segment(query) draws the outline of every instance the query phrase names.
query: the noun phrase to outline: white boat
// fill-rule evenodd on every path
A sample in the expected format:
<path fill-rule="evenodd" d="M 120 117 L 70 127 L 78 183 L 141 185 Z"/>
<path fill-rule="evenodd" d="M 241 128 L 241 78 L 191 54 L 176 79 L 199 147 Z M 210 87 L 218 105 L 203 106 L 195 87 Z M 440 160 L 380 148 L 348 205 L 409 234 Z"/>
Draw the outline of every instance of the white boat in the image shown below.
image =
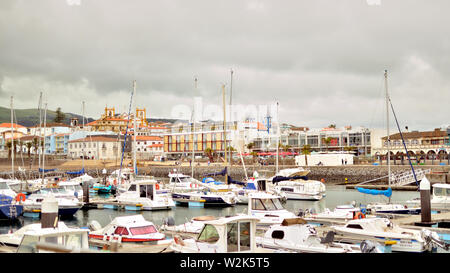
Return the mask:
<path fill-rule="evenodd" d="M 16 252 L 19 253 L 41 253 L 50 252 L 38 248 L 37 244 L 46 244 L 51 243 L 59 248 L 63 247 L 74 252 L 89 251 L 88 230 L 86 229 L 68 227 L 64 222 L 59 221 L 56 227 L 42 228 L 41 223 L 29 224 L 12 233 L 0 235 L 0 243 L 9 246 L 17 247 Z"/>
<path fill-rule="evenodd" d="M 24 211 L 24 216 L 33 217 L 40 217 L 42 202 L 45 198 L 49 196 L 53 196 L 57 200 L 58 204 L 58 215 L 63 217 L 72 216 L 83 206 L 83 203 L 76 197 L 72 194 L 67 192 L 61 188 L 56 187 L 54 188 L 43 188 L 36 192 L 29 195 L 23 203 Z"/>
<path fill-rule="evenodd" d="M 17 194 L 17 192 L 11 189 L 11 183 L 15 183 L 10 181 L 12 180 L 1 179 L 0 177 L 0 194 L 8 196 L 12 198 L 16 198 Z"/>
<path fill-rule="evenodd" d="M 292 219 L 285 219 L 281 224 L 273 225 L 264 233 L 263 237 L 256 237 L 257 245 L 265 248 L 286 250 L 303 253 L 361 253 L 361 248 L 357 245 L 353 244 L 335 243 L 332 237 L 323 239 L 319 237 L 317 231 L 313 226 L 308 224 L 304 219 L 298 218 Z"/>
<path fill-rule="evenodd" d="M 432 209 L 450 209 L 450 184 L 436 183 L 431 185 L 433 190 L 431 196 L 430 200 L 430 204 Z M 405 202 L 411 206 L 420 206 L 420 198 L 416 198 L 418 199 L 408 200 L 409 201 Z"/>
<path fill-rule="evenodd" d="M 282 206 L 280 197 L 272 194 L 266 193 L 249 193 L 248 210 L 248 215 L 253 216 L 260 220 L 257 225 L 264 226 L 276 224 L 281 224 L 285 218 L 298 218 L 294 213 L 288 211 Z"/>
<path fill-rule="evenodd" d="M 426 239 L 426 235 L 423 230 L 419 230 L 402 228 L 392 223 L 388 218 L 370 218 L 350 220 L 344 226 L 331 226 L 332 230 L 338 235 L 348 237 L 357 240 L 393 240 L 397 242 L 392 247 L 392 251 L 403 252 L 422 252 L 431 250 L 431 241 Z"/>
<path fill-rule="evenodd" d="M 216 217 L 212 216 L 196 216 L 198 217 L 194 217 L 189 221 L 183 224 L 177 225 L 174 224 L 173 219 L 170 218 L 166 220 L 160 228 L 163 231 L 167 231 L 171 232 L 180 233 L 187 235 L 199 234 L 202 230 L 206 221 L 209 221 L 217 219 Z"/>
<path fill-rule="evenodd" d="M 186 175 L 175 171 L 169 173 L 169 182 L 167 186 L 164 187 L 172 192 L 192 191 L 195 190 L 201 190 L 205 188 L 201 184 L 201 182 L 194 178 L 188 175 Z"/>
<path fill-rule="evenodd" d="M 305 220 L 310 221 L 318 221 L 322 220 L 327 221 L 327 220 L 336 221 L 344 221 L 361 218 L 365 218 L 367 216 L 361 212 L 361 209 L 352 205 L 339 205 L 334 208 L 334 211 L 327 208 L 323 211 L 318 213 L 313 213 L 308 210 L 302 213 L 298 216 L 302 216 Z"/>
<path fill-rule="evenodd" d="M 180 192 L 174 192 L 171 194 L 173 201 L 175 201 L 177 205 L 183 206 L 196 207 L 225 207 L 234 206 L 236 203 L 236 195 L 231 191 L 219 191 L 215 192 L 208 190 L 206 191 L 202 191 Z"/>
<path fill-rule="evenodd" d="M 152 242 L 164 240 L 166 236 L 158 231 L 157 227 L 152 222 L 148 221 L 141 215 L 133 215 L 129 216 L 121 216 L 117 217 L 103 228 L 100 225 L 97 221 L 91 221 L 89 224 L 90 229 L 89 238 L 111 241 L 112 240 L 116 240 L 119 242 Z"/>
<path fill-rule="evenodd" d="M 80 200 L 81 201 L 83 201 L 83 189 L 81 185 L 82 182 L 80 182 L 76 180 L 69 180 L 67 181 L 59 181 L 58 184 L 60 188 L 61 188 L 69 194 L 74 196 Z"/>
<path fill-rule="evenodd" d="M 420 206 L 409 206 L 401 204 L 395 203 L 370 203 L 366 205 L 366 209 L 368 214 L 382 213 L 399 214 L 412 214 L 416 215 L 421 213 L 421 209 Z"/>
<path fill-rule="evenodd" d="M 278 194 L 285 193 L 287 200 L 305 200 L 318 201 L 322 199 L 326 194 L 326 187 L 324 183 L 316 180 L 310 180 L 306 179 L 306 175 L 311 171 L 299 167 L 298 168 L 282 169 L 271 179 L 274 184 L 273 189 Z"/>
<path fill-rule="evenodd" d="M 187 239 L 183 240 L 180 236 L 175 235 L 170 247 L 174 251 L 180 253 L 247 253 L 270 252 L 274 252 L 267 249 L 257 247 L 255 238 L 256 228 L 256 223 L 259 221 L 258 218 L 244 215 L 239 216 L 225 217 L 205 222 L 204 226 L 197 238 Z"/>
<path fill-rule="evenodd" d="M 159 187 L 160 187 L 158 181 L 150 177 L 137 177 L 137 179 L 131 182 L 128 186 L 126 191 L 118 194 L 116 198 L 118 204 L 124 205 L 126 210 L 160 210 L 171 209 L 176 206 L 170 195 L 166 193 L 158 193 Z"/>
<path fill-rule="evenodd" d="M 287 198 L 285 193 L 276 193 L 270 190 L 268 186 L 267 187 L 268 181 L 268 180 L 264 178 L 258 178 L 252 177 L 246 181 L 246 186 L 244 187 L 237 187 L 232 189 L 236 196 L 237 203 L 240 204 L 248 204 L 248 195 L 251 193 L 255 193 L 259 192 L 273 194 L 279 196 L 281 201 L 285 202 Z"/>

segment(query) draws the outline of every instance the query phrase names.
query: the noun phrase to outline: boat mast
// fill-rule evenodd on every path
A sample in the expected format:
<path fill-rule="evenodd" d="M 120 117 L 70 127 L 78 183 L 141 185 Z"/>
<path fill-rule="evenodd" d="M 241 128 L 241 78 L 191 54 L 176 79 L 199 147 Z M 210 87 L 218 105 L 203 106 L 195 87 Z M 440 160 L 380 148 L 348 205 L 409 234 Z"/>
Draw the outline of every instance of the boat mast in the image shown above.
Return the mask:
<path fill-rule="evenodd" d="M 14 181 L 14 154 L 15 150 L 14 139 L 13 119 L 13 96 L 11 96 L 11 101 L 10 105 L 11 109 L 10 108 L 11 112 L 11 146 L 12 168 L 12 178 Z"/>
<path fill-rule="evenodd" d="M 195 101 L 194 103 L 192 113 L 192 121 L 193 125 L 192 134 L 192 151 L 191 170 L 191 177 L 194 178 L 194 170 L 195 152 L 195 140 L 194 142 L 195 134 Z M 198 80 L 196 76 L 194 79 L 195 86 L 194 84 L 195 90 L 196 95 L 197 93 L 197 82 Z"/>
<path fill-rule="evenodd" d="M 232 118 L 231 114 L 232 114 L 231 110 L 232 102 L 232 91 L 233 75 L 233 71 L 231 68 L 230 72 L 231 74 L 230 78 L 231 76 L 230 83 L 230 100 L 229 104 L 230 114 L 230 121 L 232 121 L 231 116 Z M 230 166 L 231 168 L 232 158 L 232 152 L 230 148 L 229 153 L 229 158 Z"/>
<path fill-rule="evenodd" d="M 387 155 L 388 175 L 388 182 L 389 188 L 391 185 L 391 177 L 390 158 L 390 142 L 389 123 L 389 101 L 388 88 L 387 75 L 387 71 L 386 69 L 384 74 L 385 80 L 385 88 L 386 94 L 385 92 L 386 100 L 386 117 L 387 137 Z M 389 200 L 390 202 L 390 198 L 389 196 Z"/>
<path fill-rule="evenodd" d="M 82 122 L 83 134 L 85 131 L 85 103 L 86 102 L 82 101 Z M 85 143 L 83 140 L 82 153 L 82 169 L 84 169 L 84 156 L 85 158 L 84 147 Z M 84 135 L 84 139 L 88 136 Z"/>
<path fill-rule="evenodd" d="M 137 113 L 135 100 L 136 92 L 136 80 L 134 80 L 133 83 L 133 87 L 134 97 L 133 101 L 134 109 L 134 115 L 133 128 L 134 132 L 133 143 L 134 148 L 133 151 L 133 169 L 135 173 L 135 177 L 137 175 L 136 162 L 136 155 L 137 151 L 136 144 L 136 137 L 137 133 L 136 124 L 136 115 Z"/>
<path fill-rule="evenodd" d="M 45 103 L 44 114 L 44 132 L 43 149 L 42 167 L 42 183 L 44 183 L 45 173 L 45 150 L 46 138 L 45 134 L 46 128 L 46 119 L 47 107 L 47 103 Z"/>
<path fill-rule="evenodd" d="M 276 174 L 278 173 L 279 167 L 279 151 L 280 133 L 280 121 L 278 115 L 278 110 L 279 102 L 277 102 L 277 135 L 276 152 Z"/>
<path fill-rule="evenodd" d="M 224 138 L 224 160 L 226 168 L 228 164 L 227 157 L 227 146 L 226 127 L 226 110 L 225 91 L 225 86 L 226 85 L 222 84 L 222 88 L 223 106 L 223 120 Z M 228 184 L 228 176 L 226 172 L 225 179 L 225 183 Z"/>
<path fill-rule="evenodd" d="M 41 168 L 41 158 L 42 150 L 40 149 L 41 145 L 41 139 L 40 139 L 42 136 L 42 92 L 40 92 L 39 105 L 38 104 L 39 114 L 39 131 L 38 146 L 36 152 L 37 154 L 38 152 L 39 164 L 39 168 Z M 40 171 L 39 173 L 39 177 L 41 177 L 40 175 Z"/>

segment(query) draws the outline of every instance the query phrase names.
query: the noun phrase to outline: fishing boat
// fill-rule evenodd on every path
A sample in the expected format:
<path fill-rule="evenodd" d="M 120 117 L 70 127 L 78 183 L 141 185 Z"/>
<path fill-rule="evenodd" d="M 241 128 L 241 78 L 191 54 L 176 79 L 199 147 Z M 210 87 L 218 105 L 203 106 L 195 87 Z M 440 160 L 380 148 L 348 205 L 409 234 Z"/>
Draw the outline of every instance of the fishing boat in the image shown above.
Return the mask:
<path fill-rule="evenodd" d="M 63 188 L 57 187 L 47 187 L 41 189 L 36 192 L 29 195 L 23 203 L 24 216 L 29 217 L 37 218 L 41 216 L 41 208 L 42 202 L 46 197 L 53 196 L 57 200 L 58 204 L 58 215 L 62 217 L 72 217 L 84 204 L 73 194 L 66 192 Z"/>
<path fill-rule="evenodd" d="M 285 218 L 298 218 L 295 214 L 286 210 L 281 203 L 281 197 L 267 193 L 249 193 L 248 210 L 248 215 L 255 217 L 259 220 L 258 225 L 262 226 L 266 226 L 276 224 L 281 224 Z"/>
<path fill-rule="evenodd" d="M 151 242 L 163 240 L 167 237 L 164 234 L 159 232 L 155 225 L 151 222 L 146 220 L 142 215 L 133 215 L 129 216 L 121 216 L 117 217 L 103 228 L 100 225 L 97 221 L 91 221 L 89 224 L 90 231 L 89 232 L 89 238 L 93 239 L 108 240 L 116 240 L 120 242 Z"/>
<path fill-rule="evenodd" d="M 138 176 L 135 181 L 130 182 L 126 191 L 118 194 L 116 198 L 119 205 L 124 205 L 126 210 L 164 210 L 171 209 L 176 206 L 170 195 L 166 193 L 158 193 L 160 186 L 158 182 L 154 178 L 150 177 Z"/>
<path fill-rule="evenodd" d="M 304 219 L 298 218 L 286 219 L 280 224 L 273 225 L 266 231 L 262 237 L 256 237 L 256 241 L 257 245 L 265 248 L 287 250 L 302 253 L 361 253 L 360 245 L 352 244 L 337 243 L 333 242 L 333 236 L 330 237 L 320 238 L 317 231 L 313 226 L 308 224 Z"/>
<path fill-rule="evenodd" d="M 258 218 L 245 215 L 239 215 L 241 216 L 225 217 L 209 221 L 206 221 L 202 230 L 196 238 L 182 239 L 179 235 L 175 235 L 173 241 L 170 245 L 170 248 L 177 253 L 248 253 L 269 252 L 273 252 L 273 250 L 257 247 L 255 238 L 256 230 L 256 224 L 259 220 Z"/>
<path fill-rule="evenodd" d="M 8 195 L 0 194 L 0 220 L 13 220 L 17 219 L 20 215 L 22 215 L 23 210 L 23 206 L 20 202 L 20 199 L 18 200 Z"/>
<path fill-rule="evenodd" d="M 370 217 L 363 212 L 359 207 L 356 207 L 352 204 L 348 205 L 340 205 L 335 207 L 333 211 L 327 208 L 323 211 L 318 213 L 314 213 L 309 210 L 302 211 L 297 215 L 310 222 L 324 222 L 328 221 L 333 222 L 344 222 L 349 220 L 363 218 Z"/>
<path fill-rule="evenodd" d="M 342 226 L 339 225 L 331 226 L 331 228 L 336 234 L 344 237 L 343 241 L 346 238 L 353 240 L 393 240 L 397 242 L 392 247 L 392 251 L 401 252 L 418 252 L 431 251 L 432 245 L 429 235 L 433 233 L 431 232 L 425 233 L 424 230 L 409 229 L 400 227 L 396 225 L 386 218 L 374 217 L 376 218 L 368 218 L 351 220 Z M 436 234 L 432 234 L 438 238 L 440 237 Z"/>

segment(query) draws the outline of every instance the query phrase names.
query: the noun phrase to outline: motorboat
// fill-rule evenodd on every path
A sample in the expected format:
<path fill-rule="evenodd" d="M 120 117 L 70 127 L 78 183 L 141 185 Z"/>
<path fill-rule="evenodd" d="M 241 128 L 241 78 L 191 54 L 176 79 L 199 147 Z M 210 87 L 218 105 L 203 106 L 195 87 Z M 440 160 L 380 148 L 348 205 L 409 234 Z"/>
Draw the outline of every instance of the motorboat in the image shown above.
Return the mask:
<path fill-rule="evenodd" d="M 207 215 L 209 216 L 199 216 L 191 218 L 191 220 L 186 222 L 186 223 L 178 225 L 175 225 L 173 218 L 169 218 L 164 221 L 160 228 L 160 230 L 164 231 L 165 232 L 176 233 L 180 233 L 184 235 L 190 235 L 199 234 L 202 230 L 204 226 L 206 221 L 209 221 L 217 219 L 216 217 Z"/>
<path fill-rule="evenodd" d="M 72 195 L 79 199 L 81 202 L 83 199 L 83 194 L 84 196 L 82 185 L 81 187 L 81 182 L 70 180 L 64 181 L 64 180 L 58 182 L 58 186 L 61 188 L 70 195 Z"/>
<path fill-rule="evenodd" d="M 439 183 L 435 183 L 431 185 L 432 187 L 432 192 L 430 200 L 431 208 L 436 210 L 443 209 L 450 209 L 450 184 Z M 405 203 L 413 206 L 420 206 L 420 198 L 416 198 L 418 199 L 409 200 Z"/>
<path fill-rule="evenodd" d="M 349 240 L 393 240 L 397 242 L 392 247 L 392 251 L 401 252 L 419 252 L 430 251 L 432 248 L 432 244 L 428 234 L 432 234 L 435 239 L 440 237 L 434 232 L 424 232 L 425 229 L 420 230 L 403 228 L 396 225 L 387 218 L 374 217 L 376 218 L 369 218 L 350 220 L 344 225 L 335 225 L 330 227 L 336 234 L 348 239 Z"/>
<path fill-rule="evenodd" d="M 20 199 L 16 199 L 8 195 L 2 194 L 0 194 L 0 220 L 14 220 L 18 218 L 23 212 L 23 206 L 20 202 Z"/>
<path fill-rule="evenodd" d="M 346 221 L 354 219 L 364 218 L 369 216 L 364 213 L 359 207 L 356 207 L 352 204 L 348 205 L 338 205 L 332 210 L 325 208 L 323 212 L 315 213 L 309 210 L 302 211 L 298 214 L 309 222 L 324 221 L 324 222 L 329 221 Z"/>
<path fill-rule="evenodd" d="M 177 205 L 181 206 L 198 207 L 225 207 L 234 206 L 236 203 L 236 196 L 233 192 L 229 191 L 223 192 L 214 192 L 210 190 L 202 190 L 204 191 L 196 190 L 198 191 L 186 192 L 174 192 L 171 194 L 173 201 L 175 201 Z"/>
<path fill-rule="evenodd" d="M 197 190 L 201 190 L 205 189 L 205 187 L 201 185 L 200 181 L 188 175 L 178 172 L 175 169 L 173 172 L 168 173 L 169 178 L 169 182 L 167 186 L 165 188 L 173 192 L 192 191 Z"/>
<path fill-rule="evenodd" d="M 247 253 L 270 252 L 274 252 L 271 250 L 257 247 L 255 238 L 256 230 L 256 224 L 259 220 L 258 218 L 245 215 L 238 215 L 240 216 L 225 217 L 205 222 L 202 230 L 196 238 L 183 239 L 178 235 L 174 236 L 170 248 L 177 253 Z"/>
<path fill-rule="evenodd" d="M 279 196 L 281 201 L 284 202 L 287 200 L 286 195 L 285 193 L 280 193 L 276 194 L 276 193 L 268 189 L 267 182 L 268 184 L 268 179 L 256 177 L 255 176 L 250 178 L 246 181 L 246 185 L 242 187 L 237 187 L 232 189 L 236 196 L 237 202 L 239 204 L 248 204 L 248 195 L 251 193 L 262 192 L 266 192 L 272 194 L 278 195 Z"/>
<path fill-rule="evenodd" d="M 155 179 L 151 177 L 143 176 L 144 177 L 139 177 L 131 182 L 130 182 L 126 191 L 118 194 L 116 198 L 118 205 L 124 205 L 126 210 L 162 210 L 171 209 L 175 207 L 175 203 L 169 193 L 160 193 L 157 191 L 160 187 L 159 183 Z"/>
<path fill-rule="evenodd" d="M 31 243 L 35 243 L 39 241 L 51 241 L 49 237 L 58 238 L 57 240 L 53 239 L 53 241 L 57 241 L 58 243 L 75 246 L 77 242 L 76 238 L 81 247 L 87 247 L 88 243 L 88 230 L 84 229 L 69 227 L 62 221 L 57 221 L 57 227 L 42 228 L 42 224 L 38 223 L 28 224 L 13 232 L 5 234 L 0 234 L 0 244 L 10 246 L 17 247 L 22 244 L 22 250 L 17 252 L 27 252 L 32 249 Z M 64 240 L 62 236 L 65 235 L 71 235 Z M 45 237 L 48 240 L 44 240 Z M 42 236 L 42 238 L 38 237 Z"/>
<path fill-rule="evenodd" d="M 421 208 L 416 206 L 412 206 L 408 207 L 407 205 L 390 203 L 370 203 L 365 206 L 368 214 L 384 213 L 389 214 L 400 214 L 417 215 L 421 213 Z"/>
<path fill-rule="evenodd" d="M 62 249 L 66 252 L 92 252 L 89 246 L 88 233 L 88 229 L 75 228 L 69 227 L 64 224 L 64 222 L 58 222 L 57 227 L 42 228 L 41 223 L 31 224 L 24 227 L 11 234 L 0 235 L 0 242 L 6 245 L 17 246 L 16 253 L 50 253 L 55 252 L 55 249 Z"/>
<path fill-rule="evenodd" d="M 360 246 L 353 244 L 337 243 L 333 242 L 333 235 L 324 238 L 320 238 L 317 231 L 314 226 L 307 224 L 306 220 L 299 218 L 295 218 L 293 219 L 286 219 L 280 224 L 273 225 L 266 231 L 262 237 L 256 237 L 256 241 L 257 245 L 265 248 L 287 250 L 302 253 L 361 253 Z"/>
<path fill-rule="evenodd" d="M 296 218 L 297 216 L 293 213 L 286 210 L 282 205 L 280 197 L 269 193 L 263 193 L 259 192 L 257 193 L 251 193 L 247 196 L 249 196 L 248 207 L 248 215 L 255 217 L 259 220 L 258 225 L 263 226 L 271 225 L 276 224 L 281 224 L 285 218 Z"/>
<path fill-rule="evenodd" d="M 58 215 L 62 217 L 70 217 L 74 215 L 84 204 L 74 195 L 66 191 L 60 187 L 47 187 L 41 189 L 36 192 L 29 195 L 23 203 L 24 209 L 24 216 L 29 217 L 40 217 L 41 213 L 41 206 L 43 201 L 46 197 L 53 196 L 57 200 L 58 206 Z"/>
<path fill-rule="evenodd" d="M 156 226 L 152 222 L 148 221 L 141 215 L 132 215 L 130 216 L 121 216 L 114 218 L 115 219 L 102 228 L 97 221 L 91 221 L 89 224 L 90 231 L 89 232 L 89 238 L 93 239 L 108 240 L 106 241 L 115 240 L 122 242 L 151 242 L 163 240 L 167 237 L 164 234 L 159 232 Z"/>
<path fill-rule="evenodd" d="M 307 179 L 306 175 L 309 173 L 309 170 L 305 170 L 300 167 L 299 168 L 281 169 L 271 180 L 274 185 L 273 187 L 274 191 L 278 194 L 285 193 L 287 200 L 305 200 L 318 201 L 322 199 L 326 194 L 326 187 L 324 183 L 320 181 Z"/>

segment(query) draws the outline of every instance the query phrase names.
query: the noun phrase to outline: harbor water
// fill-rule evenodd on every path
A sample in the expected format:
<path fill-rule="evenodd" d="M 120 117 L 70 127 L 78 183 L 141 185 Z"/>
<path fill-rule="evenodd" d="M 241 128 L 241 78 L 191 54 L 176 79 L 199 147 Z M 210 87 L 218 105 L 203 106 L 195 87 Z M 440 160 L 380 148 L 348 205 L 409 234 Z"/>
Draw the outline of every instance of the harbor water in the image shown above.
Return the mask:
<path fill-rule="evenodd" d="M 247 205 L 239 204 L 233 207 L 217 208 L 193 208 L 178 206 L 170 210 L 152 211 L 135 211 L 104 209 L 96 209 L 80 210 L 75 214 L 73 218 L 63 220 L 68 226 L 87 227 L 89 222 L 94 220 L 103 226 L 109 223 L 117 216 L 130 215 L 138 213 L 143 215 L 145 219 L 152 222 L 158 226 L 160 226 L 166 218 L 171 217 L 174 219 L 176 225 L 184 223 L 197 216 L 211 215 L 217 217 L 235 215 L 239 213 L 247 213 Z M 330 186 L 327 187 L 326 195 L 321 201 L 311 201 L 289 200 L 284 204 L 286 209 L 296 214 L 301 210 L 313 210 L 316 212 L 320 212 L 327 208 L 331 210 L 339 205 L 350 204 L 355 201 L 357 206 L 366 204 L 372 202 L 385 202 L 389 199 L 383 196 L 376 196 L 363 194 L 353 189 L 346 189 L 345 186 Z M 39 222 L 40 220 L 27 217 L 23 217 L 16 223 L 5 222 L 0 225 L 0 233 L 4 234 L 18 229 L 23 225 Z M 408 200 L 420 197 L 419 191 L 394 191 L 390 201 L 403 203 Z"/>

